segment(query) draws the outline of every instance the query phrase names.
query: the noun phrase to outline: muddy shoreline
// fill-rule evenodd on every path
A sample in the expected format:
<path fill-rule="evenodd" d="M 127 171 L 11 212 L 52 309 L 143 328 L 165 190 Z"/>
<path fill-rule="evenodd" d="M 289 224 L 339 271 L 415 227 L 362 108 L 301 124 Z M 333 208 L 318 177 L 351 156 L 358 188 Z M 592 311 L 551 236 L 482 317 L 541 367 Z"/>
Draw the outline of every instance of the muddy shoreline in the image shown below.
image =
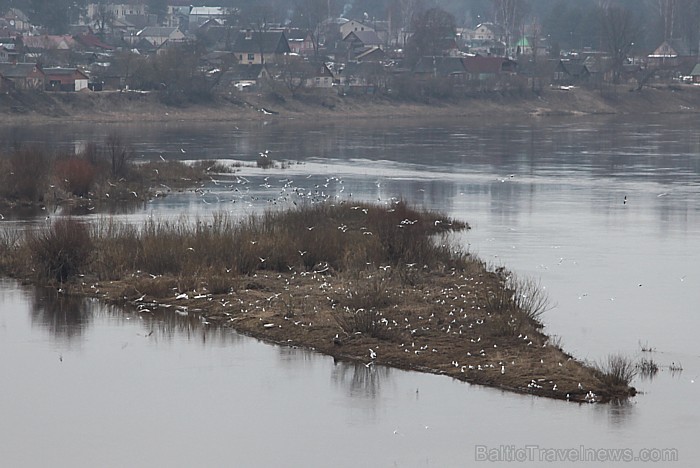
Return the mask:
<path fill-rule="evenodd" d="M 65 293 L 98 298 L 105 302 L 127 308 L 138 314 L 151 314 L 157 311 L 199 317 L 205 326 L 219 326 L 276 345 L 309 349 L 339 360 L 362 363 L 366 366 L 380 365 L 446 376 L 465 382 L 497 388 L 508 391 L 582 403 L 606 402 L 635 395 L 634 389 L 612 391 L 601 384 L 590 365 L 577 360 L 548 338 L 537 324 L 524 325 L 518 334 L 498 330 L 500 318 L 479 306 L 469 305 L 470 311 L 455 317 L 455 306 L 481 303 L 480 293 L 486 289 L 497 288 L 501 280 L 496 274 L 484 271 L 470 276 L 451 274 L 435 274 L 418 289 L 386 289 L 387 294 L 407 296 L 395 310 L 382 310 L 381 319 L 400 324 L 398 335 L 379 338 L 360 333 L 346 333 L 331 316 L 331 306 L 325 295 L 337 285 L 347 286 L 349 280 L 314 273 L 302 281 L 292 275 L 255 274 L 235 291 L 227 294 L 210 294 L 202 287 L 167 297 L 158 297 L 142 292 L 148 279 L 86 283 L 65 288 Z M 461 286 L 476 299 L 472 302 L 450 300 L 450 294 Z M 420 300 L 428 295 L 431 300 Z"/>
<path fill-rule="evenodd" d="M 225 122 L 305 120 L 358 122 L 379 119 L 449 118 L 455 120 L 494 120 L 518 118 L 562 118 L 597 115 L 612 115 L 695 114 L 700 112 L 700 86 L 678 84 L 648 87 L 638 91 L 624 85 L 599 89 L 574 88 L 570 89 L 548 88 L 536 93 L 525 91 L 491 92 L 453 99 L 412 102 L 374 96 L 339 96 L 335 90 L 319 90 L 297 97 L 249 93 L 217 96 L 208 103 L 171 106 L 163 105 L 154 94 L 115 91 L 70 93 L 46 93 L 36 96 L 25 93 L 0 96 L 0 124 L 37 124 L 70 122 L 123 123 L 133 122 L 154 123 L 206 121 Z"/>

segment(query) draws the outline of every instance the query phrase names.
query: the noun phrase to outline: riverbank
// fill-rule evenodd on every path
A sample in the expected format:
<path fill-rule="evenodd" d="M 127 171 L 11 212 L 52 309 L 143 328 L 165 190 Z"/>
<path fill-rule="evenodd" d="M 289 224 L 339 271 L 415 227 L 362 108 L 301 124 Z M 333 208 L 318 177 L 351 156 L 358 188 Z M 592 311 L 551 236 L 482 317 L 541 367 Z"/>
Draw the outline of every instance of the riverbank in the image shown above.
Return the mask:
<path fill-rule="evenodd" d="M 360 204 L 316 204 L 252 217 L 242 222 L 219 213 L 213 219 L 174 223 L 149 221 L 140 228 L 103 221 L 90 228 L 72 219 L 55 221 L 50 227 L 21 239 L 4 235 L 0 270 L 11 276 L 56 288 L 60 294 L 78 294 L 133 308 L 141 315 L 160 310 L 199 317 L 206 324 L 228 327 L 269 342 L 312 349 L 342 359 L 445 375 L 464 381 L 524 393 L 579 402 L 603 402 L 635 395 L 628 383 L 616 379 L 616 368 L 601 369 L 575 359 L 543 333 L 539 317 L 549 305 L 546 297 L 533 283 L 516 280 L 503 268 L 491 272 L 483 262 L 450 241 L 450 233 L 468 228 L 467 224 L 436 213 L 417 211 L 400 202 L 389 205 Z"/>
<path fill-rule="evenodd" d="M 42 93 L 16 92 L 0 95 L 0 123 L 45 123 L 69 120 L 73 122 L 131 122 L 226 121 L 315 119 L 322 120 L 347 119 L 352 120 L 433 117 L 463 119 L 492 119 L 559 116 L 598 115 L 691 114 L 700 113 L 700 86 L 678 84 L 643 88 L 639 91 L 630 90 L 629 86 L 608 86 L 601 90 L 574 87 L 566 88 L 548 88 L 536 93 L 522 91 L 478 93 L 464 98 L 412 102 L 377 96 L 339 96 L 335 89 L 307 91 L 295 97 L 251 92 L 215 96 L 210 102 L 177 106 L 168 106 L 161 103 L 156 94 L 140 92 L 117 92 Z"/>

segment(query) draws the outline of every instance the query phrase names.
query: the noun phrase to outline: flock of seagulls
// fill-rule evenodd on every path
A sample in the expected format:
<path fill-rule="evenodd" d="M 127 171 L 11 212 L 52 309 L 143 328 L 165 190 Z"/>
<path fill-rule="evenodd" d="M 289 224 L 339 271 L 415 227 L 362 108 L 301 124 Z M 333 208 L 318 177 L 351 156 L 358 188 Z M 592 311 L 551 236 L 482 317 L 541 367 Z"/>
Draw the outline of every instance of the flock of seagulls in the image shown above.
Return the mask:
<path fill-rule="evenodd" d="M 288 177 L 275 178 L 271 176 L 261 178 L 261 183 L 255 183 L 253 177 L 248 178 L 240 175 L 219 174 L 217 180 L 211 178 L 212 187 L 204 184 L 195 191 L 203 204 L 239 204 L 250 207 L 263 204 L 284 206 L 295 205 L 304 202 L 319 203 L 343 198 L 352 199 L 352 193 L 346 193 L 343 179 L 333 176 L 324 178 L 316 184 L 295 184 L 293 179 Z M 450 312 L 456 317 L 463 316 L 459 323 L 456 319 L 440 325 L 442 332 L 450 334 L 460 334 L 479 326 L 483 321 L 476 320 L 467 324 L 465 320 L 468 316 L 463 310 L 455 309 Z M 458 368 L 462 372 L 495 369 L 503 375 L 507 373 L 507 366 L 512 364 L 501 361 L 484 364 L 460 364 L 453 360 L 449 365 Z M 424 352 L 438 352 L 419 344 L 415 340 L 410 343 L 402 343 L 405 352 L 419 355 Z M 410 329 L 411 333 L 418 336 L 421 327 L 428 326 L 428 322 L 421 320 L 419 324 L 412 324 L 407 321 L 403 324 L 391 323 L 397 327 L 402 326 Z M 367 367 L 373 366 L 377 359 L 377 350 L 370 348 L 368 352 L 369 360 Z M 398 227 L 410 227 L 416 220 L 404 219 Z M 516 177 L 514 173 L 498 180 L 503 183 Z M 474 355 L 482 357 L 487 355 L 485 347 Z M 176 299 L 188 299 L 188 294 L 179 294 Z M 628 196 L 624 195 L 622 205 L 628 205 Z M 378 267 L 385 272 L 391 267 L 387 265 Z M 668 191 L 657 195 L 660 198 L 668 196 Z M 344 232 L 349 228 L 342 225 L 337 228 Z M 313 231 L 316 226 L 306 226 L 307 231 Z M 299 249 L 299 255 L 303 257 L 308 253 Z M 371 236 L 372 232 L 364 229 L 363 234 Z M 179 148 L 182 155 L 188 152 L 183 148 Z M 163 162 L 167 159 L 160 153 L 159 157 Z M 266 262 L 266 258 L 259 257 L 260 263 Z M 455 293 L 451 291 L 445 291 L 446 296 Z M 587 399 L 594 399 L 595 395 L 587 395 Z M 582 293 L 579 298 L 586 297 L 588 293 Z M 138 192 L 132 192 L 133 196 L 138 198 Z M 367 208 L 361 208 L 364 213 L 368 213 Z M 686 276 L 681 276 L 680 281 L 685 281 Z M 6 217 L 0 213 L 0 221 Z M 257 240 L 250 240 L 251 244 L 256 244 Z M 554 384 L 552 388 L 556 391 L 558 386 Z M 559 265 L 563 262 L 565 258 L 560 258 Z M 359 205 L 352 209 L 361 209 Z M 248 304 L 254 308 L 257 304 Z M 377 186 L 382 185 L 377 180 Z M 408 267 L 417 266 L 413 264 Z"/>

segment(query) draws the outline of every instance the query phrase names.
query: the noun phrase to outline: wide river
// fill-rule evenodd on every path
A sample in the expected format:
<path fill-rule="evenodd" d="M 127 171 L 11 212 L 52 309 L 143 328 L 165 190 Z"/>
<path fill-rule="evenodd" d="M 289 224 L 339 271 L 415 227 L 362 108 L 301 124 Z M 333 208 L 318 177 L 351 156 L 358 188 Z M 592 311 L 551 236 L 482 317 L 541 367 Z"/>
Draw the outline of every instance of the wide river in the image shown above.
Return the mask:
<path fill-rule="evenodd" d="M 133 467 L 147 466 L 338 467 L 579 466 L 611 466 L 610 457 L 632 457 L 627 466 L 651 466 L 642 460 L 677 457 L 654 465 L 695 467 L 700 456 L 700 207 L 700 129 L 694 116 L 662 116 L 637 119 L 614 117 L 519 120 L 491 123 L 476 121 L 354 121 L 320 124 L 272 121 L 243 124 L 48 125 L 0 128 L 0 141 L 6 149 L 17 143 L 48 143 L 58 151 L 75 151 L 116 131 L 132 144 L 139 159 L 217 159 L 253 163 L 264 150 L 275 160 L 292 162 L 288 167 L 264 170 L 245 166 L 237 174 L 217 175 L 199 191 L 173 194 L 113 215 L 130 223 L 148 218 L 206 217 L 219 210 L 241 215 L 285 207 L 304 198 L 388 202 L 393 196 L 468 221 L 473 229 L 457 237 L 464 247 L 490 263 L 539 280 L 557 306 L 545 314 L 546 332 L 559 337 L 564 348 L 579 358 L 597 362 L 612 353 L 653 360 L 662 368 L 653 379 L 638 377 L 633 383 L 641 393 L 624 405 L 582 405 L 513 394 L 454 381 L 446 377 L 342 363 L 313 352 L 268 345 L 232 332 L 207 328 L 194 318 L 168 315 L 145 318 L 92 301 L 72 300 L 6 280 L 0 282 L 0 466 Z M 45 223 L 46 213 L 4 214 L 0 228 L 25 228 Z M 96 219 L 107 214 L 97 210 L 84 215 Z"/>

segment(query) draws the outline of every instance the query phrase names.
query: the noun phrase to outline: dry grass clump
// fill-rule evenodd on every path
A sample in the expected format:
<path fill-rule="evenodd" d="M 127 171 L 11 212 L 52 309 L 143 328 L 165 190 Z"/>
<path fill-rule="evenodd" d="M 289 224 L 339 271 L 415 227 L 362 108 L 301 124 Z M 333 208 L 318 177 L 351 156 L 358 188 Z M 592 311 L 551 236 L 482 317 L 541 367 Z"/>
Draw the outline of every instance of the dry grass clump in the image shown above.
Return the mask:
<path fill-rule="evenodd" d="M 445 245 L 443 235 L 449 231 L 467 228 L 466 224 L 453 221 L 434 213 L 416 211 L 399 202 L 389 207 L 369 204 L 347 205 L 320 204 L 304 206 L 283 212 L 266 212 L 240 221 L 224 213 L 215 214 L 210 220 L 147 221 L 136 227 L 103 220 L 95 224 L 91 232 L 84 226 L 72 220 L 56 222 L 28 241 L 39 252 L 31 255 L 38 271 L 57 272 L 55 276 L 64 280 L 80 267 L 100 279 L 119 279 L 138 270 L 153 275 L 190 276 L 196 277 L 250 275 L 258 271 L 288 272 L 293 270 L 330 274 L 360 272 L 368 268 L 382 268 L 390 276 L 395 270 L 400 277 L 413 268 L 423 270 L 465 268 L 476 260 Z M 66 267 L 60 267 L 51 259 L 60 255 L 69 256 L 56 261 Z M 365 288 L 368 296 L 381 294 Z M 89 252 L 82 245 L 95 245 Z M 15 249 L 14 255 L 23 255 L 21 249 Z M 214 288 L 221 289 L 226 286 L 219 284 Z"/>
<path fill-rule="evenodd" d="M 628 388 L 630 384 L 638 372 L 632 360 L 622 355 L 610 355 L 605 360 L 594 365 L 599 379 L 607 388 L 611 389 Z"/>
<path fill-rule="evenodd" d="M 550 298 L 539 282 L 531 278 L 521 278 L 509 273 L 505 279 L 505 287 L 494 291 L 490 291 L 486 298 L 486 303 L 487 309 L 496 314 L 501 315 L 511 315 L 515 313 L 524 317 L 532 324 L 536 326 L 541 326 L 541 316 L 553 307 Z"/>
<path fill-rule="evenodd" d="M 346 335 L 360 334 L 375 338 L 382 340 L 390 340 L 399 335 L 398 330 L 392 329 L 389 325 L 388 321 L 382 316 L 381 312 L 375 309 L 367 309 L 361 308 L 354 310 L 348 308 L 333 314 L 333 318 Z"/>
<path fill-rule="evenodd" d="M 82 272 L 88 263 L 92 248 L 92 243 L 87 226 L 71 218 L 57 220 L 44 230 L 27 233 L 26 244 L 34 270 L 40 279 L 63 282 L 75 275 Z"/>
<path fill-rule="evenodd" d="M 192 166 L 198 173 L 230 173 L 234 172 L 233 167 L 225 164 L 219 161 L 213 160 L 198 160 L 193 163 Z"/>

